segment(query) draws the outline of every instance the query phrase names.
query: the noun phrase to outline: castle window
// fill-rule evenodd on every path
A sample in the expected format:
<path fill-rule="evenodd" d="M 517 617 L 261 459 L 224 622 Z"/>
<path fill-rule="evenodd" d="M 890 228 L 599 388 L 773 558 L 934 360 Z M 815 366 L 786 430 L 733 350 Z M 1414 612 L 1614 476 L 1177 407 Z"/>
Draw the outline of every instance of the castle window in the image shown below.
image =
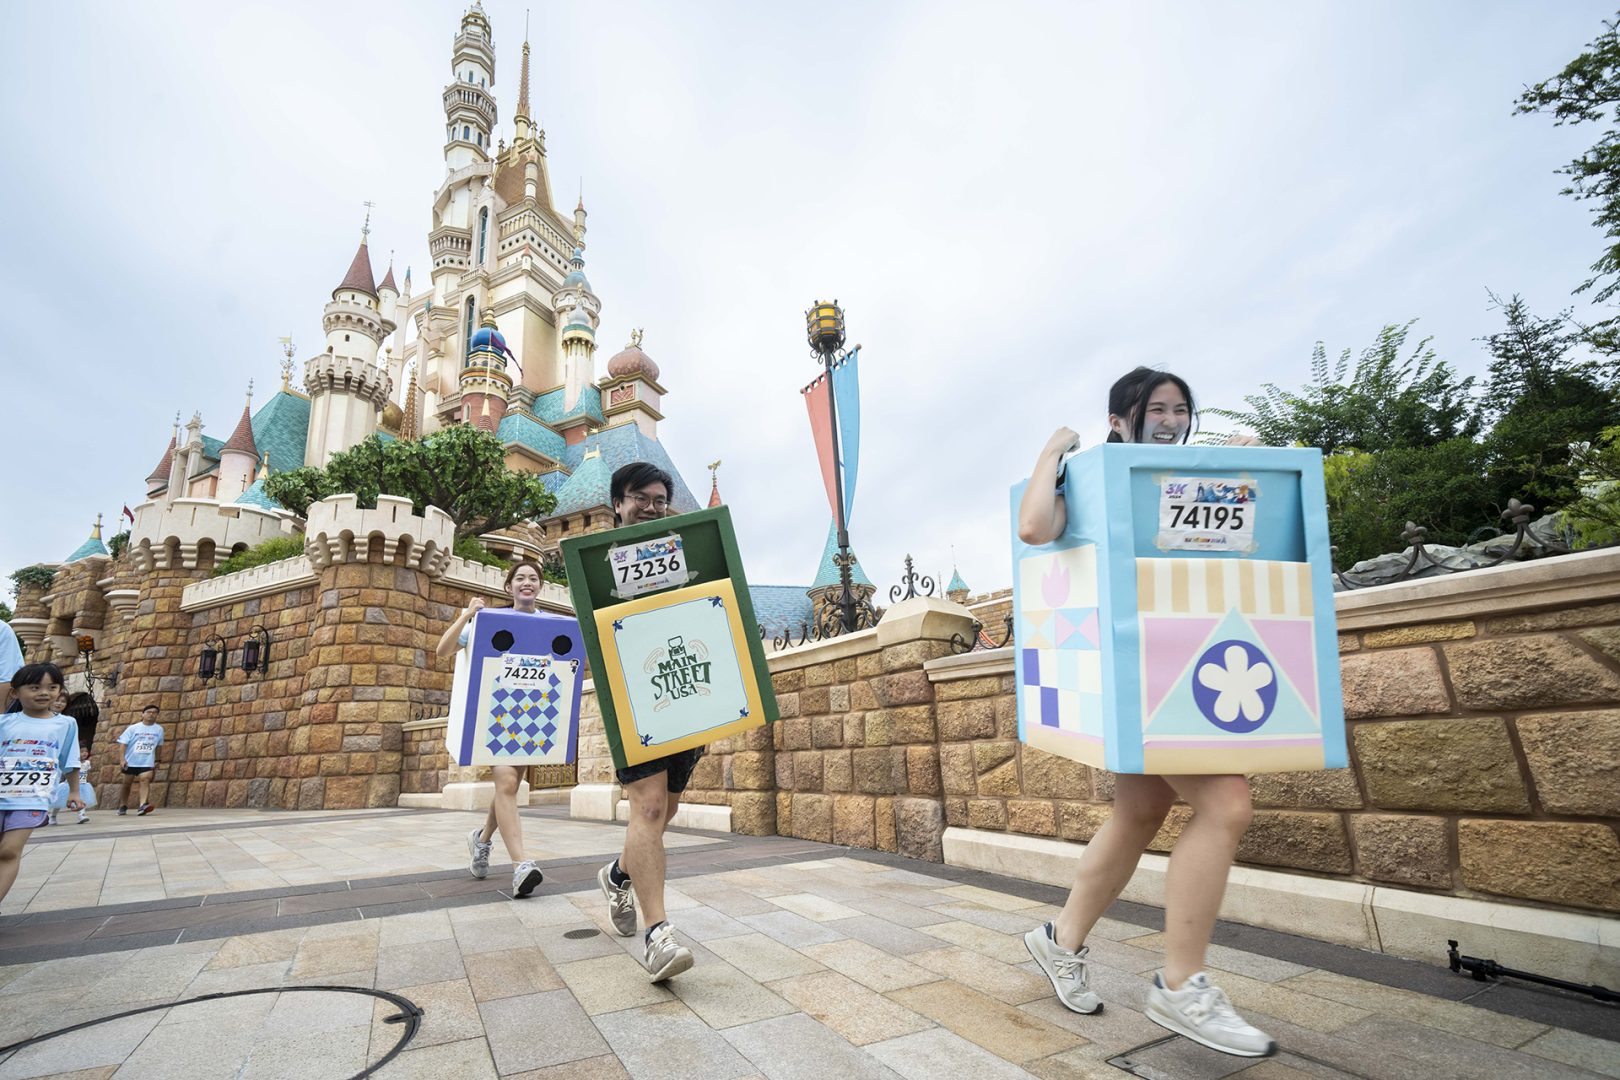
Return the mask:
<path fill-rule="evenodd" d="M 462 139 L 467 142 L 471 137 L 469 126 L 464 125 Z"/>
<path fill-rule="evenodd" d="M 480 211 L 479 222 L 478 247 L 478 256 L 477 260 L 481 265 L 485 260 L 486 254 L 489 212 L 487 207 Z"/>
<path fill-rule="evenodd" d="M 475 297 L 468 297 L 466 308 L 465 331 L 465 339 L 467 343 L 467 351 L 470 355 L 472 338 L 474 329 L 475 303 Z"/>

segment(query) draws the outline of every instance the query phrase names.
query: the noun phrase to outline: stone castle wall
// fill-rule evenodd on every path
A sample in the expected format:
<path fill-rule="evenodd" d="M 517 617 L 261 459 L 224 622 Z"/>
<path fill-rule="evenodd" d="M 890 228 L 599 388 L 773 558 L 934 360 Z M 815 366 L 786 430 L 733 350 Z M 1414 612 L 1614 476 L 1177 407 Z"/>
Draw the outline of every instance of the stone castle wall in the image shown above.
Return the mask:
<path fill-rule="evenodd" d="M 1348 594 L 1338 599 L 1351 769 L 1253 776 L 1255 816 L 1238 854 L 1239 862 L 1355 881 L 1480 898 L 1510 898 L 1573 909 L 1620 910 L 1620 552 L 1600 552 Z M 769 728 L 717 744 L 694 777 L 692 801 L 730 804 L 737 832 L 771 832 L 940 860 L 946 826 L 1085 841 L 1109 818 L 1112 776 L 1018 743 L 1010 649 L 954 656 L 946 640 L 967 621 L 961 607 L 913 600 L 892 609 L 878 629 L 777 654 L 769 660 L 783 720 Z M 1177 804 L 1150 849 L 1168 852 L 1191 812 Z"/>

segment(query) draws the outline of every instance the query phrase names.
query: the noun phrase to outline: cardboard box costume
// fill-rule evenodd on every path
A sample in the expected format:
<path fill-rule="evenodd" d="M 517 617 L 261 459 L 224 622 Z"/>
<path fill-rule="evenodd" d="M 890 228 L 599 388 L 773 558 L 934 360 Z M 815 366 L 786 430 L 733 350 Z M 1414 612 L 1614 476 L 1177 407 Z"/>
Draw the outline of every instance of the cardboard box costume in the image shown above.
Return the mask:
<path fill-rule="evenodd" d="M 469 622 L 469 646 L 457 652 L 446 738 L 448 753 L 459 765 L 563 765 L 575 762 L 581 694 L 586 677 L 584 643 L 577 619 L 546 613 L 525 614 L 508 609 L 482 609 Z"/>
<path fill-rule="evenodd" d="M 562 540 L 561 547 L 615 767 L 622 768 L 701 746 L 777 719 L 778 713 L 750 596 L 726 506 Z"/>
<path fill-rule="evenodd" d="M 1029 745 L 1112 772 L 1157 774 L 1257 773 L 1346 767 L 1347 759 L 1321 453 L 1315 449 L 1158 446 L 1114 443 L 1091 448 L 1070 459 L 1062 471 L 1067 527 L 1054 543 L 1031 547 L 1017 537 L 1018 508 L 1027 480 L 1012 489 L 1016 688 L 1020 738 Z"/>

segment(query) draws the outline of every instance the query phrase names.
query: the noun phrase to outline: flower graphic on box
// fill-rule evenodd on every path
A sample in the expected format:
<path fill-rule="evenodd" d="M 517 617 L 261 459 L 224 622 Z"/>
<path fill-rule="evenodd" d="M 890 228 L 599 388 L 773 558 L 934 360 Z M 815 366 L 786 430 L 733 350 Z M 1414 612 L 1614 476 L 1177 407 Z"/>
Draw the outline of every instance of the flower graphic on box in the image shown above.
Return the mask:
<path fill-rule="evenodd" d="M 1276 703 L 1277 689 L 1274 669 L 1262 652 L 1250 642 L 1230 639 L 1217 643 L 1204 652 L 1197 663 L 1194 700 L 1202 714 L 1219 728 L 1239 733 L 1255 730 L 1268 718 Z"/>

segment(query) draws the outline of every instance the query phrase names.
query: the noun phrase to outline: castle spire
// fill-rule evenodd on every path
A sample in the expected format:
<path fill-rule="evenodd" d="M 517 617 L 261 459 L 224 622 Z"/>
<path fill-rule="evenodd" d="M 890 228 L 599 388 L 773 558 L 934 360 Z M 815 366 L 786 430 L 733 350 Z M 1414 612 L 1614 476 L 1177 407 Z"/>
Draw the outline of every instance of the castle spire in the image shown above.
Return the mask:
<path fill-rule="evenodd" d="M 718 490 L 717 477 L 717 471 L 722 462 L 718 460 L 708 466 L 711 473 L 711 494 L 707 506 L 711 508 L 722 505 L 722 500 Z"/>
<path fill-rule="evenodd" d="M 520 140 L 528 137 L 527 129 L 531 121 L 529 89 L 530 59 L 530 47 L 528 39 L 527 10 L 526 13 L 525 35 L 521 53 L 520 81 L 519 94 L 515 115 Z"/>

